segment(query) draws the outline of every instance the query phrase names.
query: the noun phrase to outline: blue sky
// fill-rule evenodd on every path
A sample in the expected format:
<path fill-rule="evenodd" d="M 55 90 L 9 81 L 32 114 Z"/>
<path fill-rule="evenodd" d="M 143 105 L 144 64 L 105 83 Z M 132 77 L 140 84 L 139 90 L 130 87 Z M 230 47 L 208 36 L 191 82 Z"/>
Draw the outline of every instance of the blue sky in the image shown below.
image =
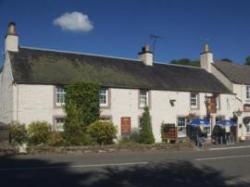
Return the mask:
<path fill-rule="evenodd" d="M 250 12 L 249 14 L 250 1 L 246 0 L 104 0 L 31 0 L 0 0 L 0 33 L 1 45 L 0 50 L 3 51 L 3 44 L 8 22 L 13 20 L 17 25 L 17 31 L 20 36 L 21 45 L 64 50 L 75 51 L 133 58 L 137 58 L 137 54 L 144 43 L 152 43 L 149 36 L 151 34 L 159 35 L 163 37 L 158 40 L 155 51 L 155 60 L 163 62 L 168 62 L 174 59 L 184 58 L 198 59 L 203 44 L 207 41 L 214 53 L 216 59 L 225 58 L 229 58 L 239 63 L 243 63 L 245 59 L 250 53 Z M 64 21 L 55 23 L 55 19 L 62 17 L 66 12 L 70 16 L 72 12 L 77 12 L 83 16 L 89 16 L 81 22 L 83 27 L 68 25 L 71 20 Z"/>

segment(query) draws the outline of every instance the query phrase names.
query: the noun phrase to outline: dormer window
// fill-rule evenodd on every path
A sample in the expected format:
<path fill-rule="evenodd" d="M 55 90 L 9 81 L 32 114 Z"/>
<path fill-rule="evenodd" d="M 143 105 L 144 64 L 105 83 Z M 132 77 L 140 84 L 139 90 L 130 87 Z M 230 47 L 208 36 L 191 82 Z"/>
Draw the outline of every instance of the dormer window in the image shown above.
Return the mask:
<path fill-rule="evenodd" d="M 190 96 L 190 105 L 191 109 L 198 109 L 199 105 L 199 94 L 197 93 L 191 93 Z"/>
<path fill-rule="evenodd" d="M 139 90 L 139 108 L 143 108 L 147 106 L 149 106 L 149 91 L 147 90 Z"/>
<path fill-rule="evenodd" d="M 100 107 L 108 107 L 109 105 L 109 98 L 108 100 L 109 96 L 109 92 L 107 88 L 101 88 L 99 93 L 99 97 Z"/>

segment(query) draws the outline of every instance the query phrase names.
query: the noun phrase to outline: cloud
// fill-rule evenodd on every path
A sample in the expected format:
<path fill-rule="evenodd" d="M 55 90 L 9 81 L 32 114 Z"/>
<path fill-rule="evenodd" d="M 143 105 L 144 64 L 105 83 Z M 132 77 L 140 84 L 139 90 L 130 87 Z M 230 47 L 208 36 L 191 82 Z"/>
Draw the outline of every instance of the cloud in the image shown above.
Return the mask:
<path fill-rule="evenodd" d="M 67 12 L 62 15 L 54 20 L 53 23 L 55 25 L 60 27 L 64 30 L 66 30 L 74 32 L 87 32 L 91 31 L 94 27 L 92 22 L 89 19 L 88 15 L 84 14 L 80 12 L 75 11 L 70 13 Z"/>

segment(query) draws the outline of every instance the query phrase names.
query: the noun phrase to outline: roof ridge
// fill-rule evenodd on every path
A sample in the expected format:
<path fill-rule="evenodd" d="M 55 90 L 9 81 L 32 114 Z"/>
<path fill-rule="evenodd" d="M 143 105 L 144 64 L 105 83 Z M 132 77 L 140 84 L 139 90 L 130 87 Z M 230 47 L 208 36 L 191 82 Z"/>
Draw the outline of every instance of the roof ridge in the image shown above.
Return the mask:
<path fill-rule="evenodd" d="M 43 48 L 27 46 L 22 46 L 19 48 L 23 49 L 27 49 L 43 51 L 59 53 L 71 54 L 78 55 L 84 55 L 98 57 L 108 58 L 115 59 L 124 60 L 128 60 L 132 61 L 141 62 L 140 60 L 131 58 L 121 57 L 109 55 L 102 55 L 93 53 L 81 52 L 75 51 L 71 51 L 55 49 L 47 48 Z"/>
<path fill-rule="evenodd" d="M 141 62 L 140 60 L 131 58 L 121 57 L 109 55 L 103 55 L 92 53 L 81 52 L 75 51 L 60 50 L 56 49 L 46 48 L 33 47 L 29 46 L 20 46 L 21 49 L 29 49 L 34 50 L 45 51 L 59 53 L 71 54 L 80 55 L 85 55 L 99 57 L 115 59 L 123 60 L 127 60 L 132 61 Z M 192 66 L 177 64 L 164 63 L 164 62 L 155 61 L 154 63 L 158 65 L 174 66 L 178 67 L 191 68 L 197 69 L 201 69 L 200 67 Z"/>

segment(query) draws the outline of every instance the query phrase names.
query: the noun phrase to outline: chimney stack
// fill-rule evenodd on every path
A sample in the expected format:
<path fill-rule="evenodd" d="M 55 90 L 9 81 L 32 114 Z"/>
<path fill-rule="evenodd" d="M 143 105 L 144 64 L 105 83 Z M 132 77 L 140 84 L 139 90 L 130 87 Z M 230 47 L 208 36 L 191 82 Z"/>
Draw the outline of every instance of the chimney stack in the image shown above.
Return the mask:
<path fill-rule="evenodd" d="M 14 22 L 10 22 L 8 26 L 8 28 L 5 40 L 5 52 L 7 51 L 18 52 L 19 48 L 19 38 L 16 32 L 16 24 Z"/>
<path fill-rule="evenodd" d="M 140 59 L 144 64 L 148 66 L 152 66 L 153 64 L 153 54 L 151 50 L 150 51 L 150 47 L 149 45 L 145 45 L 144 48 L 143 46 L 141 52 L 138 53 L 139 57 L 139 61 Z"/>
<path fill-rule="evenodd" d="M 200 55 L 200 64 L 201 68 L 205 69 L 207 72 L 211 73 L 212 69 L 211 71 L 211 67 L 213 62 L 213 54 L 209 49 L 209 48 L 208 44 L 205 44 L 203 52 Z"/>

